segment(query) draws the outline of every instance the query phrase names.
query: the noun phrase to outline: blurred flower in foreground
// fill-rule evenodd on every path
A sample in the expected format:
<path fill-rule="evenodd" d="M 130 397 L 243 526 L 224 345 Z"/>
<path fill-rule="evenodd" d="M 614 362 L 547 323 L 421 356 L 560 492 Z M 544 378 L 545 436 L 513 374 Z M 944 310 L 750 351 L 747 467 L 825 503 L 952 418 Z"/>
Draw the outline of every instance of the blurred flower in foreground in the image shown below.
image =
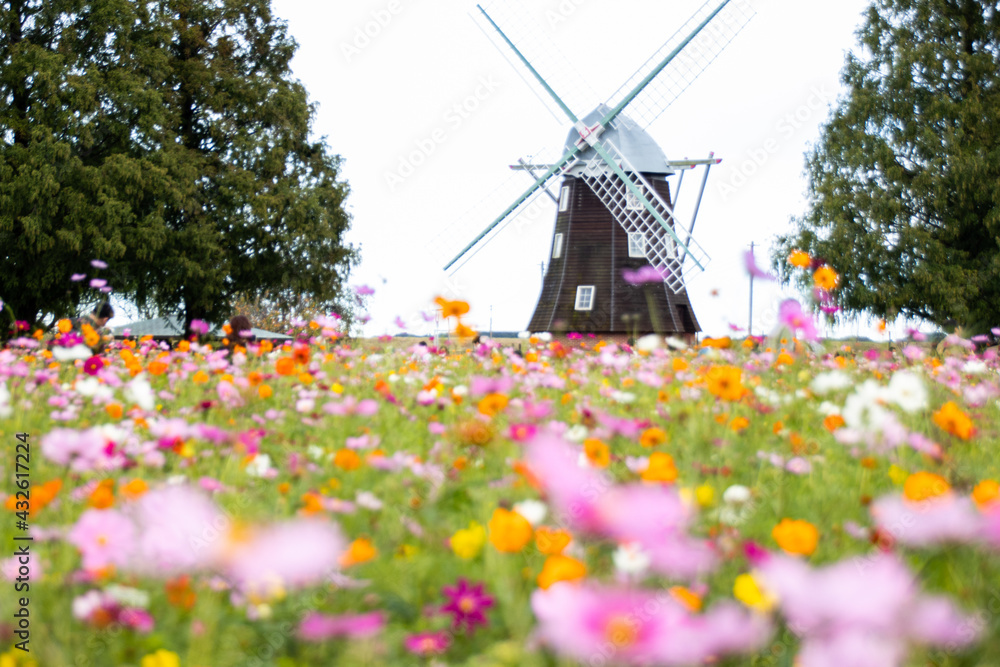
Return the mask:
<path fill-rule="evenodd" d="M 803 667 L 825 667 L 839 665 L 891 667 L 904 664 L 909 644 L 948 646 L 950 650 L 970 643 L 978 633 L 946 597 L 923 595 L 908 568 L 893 555 L 877 555 L 873 557 L 848 559 L 823 568 L 812 569 L 803 561 L 780 556 L 766 556 L 760 565 L 759 571 L 764 588 L 776 597 L 781 611 L 791 629 L 803 640 L 795 663 Z"/>
<path fill-rule="evenodd" d="M 687 665 L 705 663 L 709 658 L 725 654 L 752 652 L 761 647 L 771 634 L 771 627 L 763 617 L 746 612 L 732 603 L 721 603 L 701 614 L 693 614 L 666 591 L 658 593 L 580 585 L 564 582 L 555 584 L 546 590 L 536 590 L 532 596 L 532 607 L 539 622 L 538 633 L 542 641 L 560 654 L 590 665 L 598 655 L 619 664 Z"/>

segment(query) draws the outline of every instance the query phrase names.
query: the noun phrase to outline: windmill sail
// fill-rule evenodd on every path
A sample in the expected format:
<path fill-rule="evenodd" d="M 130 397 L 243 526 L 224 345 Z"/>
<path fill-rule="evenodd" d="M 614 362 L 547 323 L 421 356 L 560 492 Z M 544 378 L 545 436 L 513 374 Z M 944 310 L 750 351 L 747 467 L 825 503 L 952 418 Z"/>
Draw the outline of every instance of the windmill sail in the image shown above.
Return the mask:
<path fill-rule="evenodd" d="M 717 0 L 708 0 L 696 13 L 656 50 L 642 66 L 612 94 L 606 103 L 611 109 L 628 108 L 629 117 L 647 126 L 657 119 L 707 68 L 752 19 L 756 13 L 746 0 L 728 0 L 718 7 Z M 678 51 L 676 57 L 668 58 L 674 51 Z"/>

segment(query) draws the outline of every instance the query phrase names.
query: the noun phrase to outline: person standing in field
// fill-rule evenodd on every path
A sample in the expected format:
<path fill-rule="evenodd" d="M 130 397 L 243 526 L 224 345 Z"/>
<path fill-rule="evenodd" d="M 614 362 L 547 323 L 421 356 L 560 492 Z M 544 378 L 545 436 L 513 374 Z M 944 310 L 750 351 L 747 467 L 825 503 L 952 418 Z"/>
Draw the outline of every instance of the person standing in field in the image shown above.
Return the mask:
<path fill-rule="evenodd" d="M 95 355 L 101 353 L 114 338 L 113 334 L 107 326 L 108 321 L 114 317 L 114 311 L 109 302 L 102 302 L 91 312 L 81 317 L 71 320 L 72 330 L 81 334 L 85 343 Z"/>

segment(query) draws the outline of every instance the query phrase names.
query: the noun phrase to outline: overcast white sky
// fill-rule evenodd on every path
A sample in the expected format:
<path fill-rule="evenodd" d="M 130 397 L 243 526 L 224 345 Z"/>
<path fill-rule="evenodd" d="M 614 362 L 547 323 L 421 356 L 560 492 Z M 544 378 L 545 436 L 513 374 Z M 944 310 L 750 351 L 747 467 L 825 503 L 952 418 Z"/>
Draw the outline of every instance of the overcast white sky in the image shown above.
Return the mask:
<path fill-rule="evenodd" d="M 318 107 L 315 129 L 344 160 L 343 176 L 350 182 L 351 241 L 361 247 L 363 260 L 350 282 L 374 287 L 367 334 L 399 333 L 398 316 L 413 333 L 432 329 L 420 316 L 438 293 L 463 298 L 472 304 L 471 322 L 482 330 L 496 330 L 523 330 L 532 314 L 541 284 L 540 262 L 547 260 L 555 211 L 546 207 L 505 229 L 449 281 L 435 250 L 461 248 L 509 202 L 482 203 L 499 187 L 528 187 L 527 178 L 506 168 L 520 157 L 563 144 L 570 124 L 556 121 L 469 16 L 475 4 L 466 0 L 274 0 L 273 6 L 300 45 L 292 67 Z M 751 0 L 758 15 L 695 84 L 648 130 L 671 159 L 706 157 L 711 150 L 725 161 L 713 169 L 694 235 L 712 259 L 706 271 L 688 284 L 692 304 L 706 334 L 727 334 L 730 324 L 747 325 L 749 283 L 742 266 L 741 254 L 755 241 L 760 263 L 765 265 L 773 238 L 790 227 L 790 217 L 805 211 L 804 156 L 841 89 L 839 76 L 847 51 L 853 48 L 867 0 Z M 551 40 L 570 66 L 542 72 L 567 97 L 603 101 L 702 4 L 702 0 L 528 0 L 535 34 L 530 37 L 526 26 L 509 26 L 514 39 Z M 776 287 L 758 281 L 755 286 L 754 331 L 771 326 L 781 294 Z M 693 198 L 696 182 L 686 181 L 684 194 Z M 463 230 L 457 222 L 474 209 Z"/>

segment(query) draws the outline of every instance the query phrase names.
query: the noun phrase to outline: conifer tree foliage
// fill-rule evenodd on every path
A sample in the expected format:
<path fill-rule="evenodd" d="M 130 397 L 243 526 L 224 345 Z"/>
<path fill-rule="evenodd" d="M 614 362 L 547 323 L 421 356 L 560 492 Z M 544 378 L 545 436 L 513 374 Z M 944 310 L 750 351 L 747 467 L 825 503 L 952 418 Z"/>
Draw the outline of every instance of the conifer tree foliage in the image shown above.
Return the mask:
<path fill-rule="evenodd" d="M 780 258 L 796 247 L 827 261 L 841 273 L 841 286 L 835 295 L 844 310 L 891 318 L 897 315 L 922 318 L 940 325 L 951 320 L 973 331 L 1000 324 L 1000 14 L 997 3 L 978 0 L 874 0 L 858 33 L 860 47 L 848 57 L 842 79 L 849 92 L 837 104 L 817 146 L 807 155 L 810 207 L 792 233 L 779 238 Z M 793 275 L 779 259 L 785 281 Z"/>
<path fill-rule="evenodd" d="M 303 86 L 291 76 L 290 63 L 296 47 L 283 22 L 272 15 L 269 0 L 11 0 L 2 6 L 0 82 L 6 94 L 0 109 L 0 234 L 6 271 L 0 278 L 0 294 L 23 320 L 61 314 L 81 296 L 68 277 L 86 271 L 91 257 L 110 263 L 112 283 L 146 309 L 185 315 L 185 319 L 226 320 L 233 297 L 267 292 L 272 298 L 294 300 L 305 294 L 323 306 L 335 308 L 358 252 L 343 240 L 351 220 L 344 207 L 349 188 L 340 178 L 340 159 L 310 133 L 315 111 Z"/>

